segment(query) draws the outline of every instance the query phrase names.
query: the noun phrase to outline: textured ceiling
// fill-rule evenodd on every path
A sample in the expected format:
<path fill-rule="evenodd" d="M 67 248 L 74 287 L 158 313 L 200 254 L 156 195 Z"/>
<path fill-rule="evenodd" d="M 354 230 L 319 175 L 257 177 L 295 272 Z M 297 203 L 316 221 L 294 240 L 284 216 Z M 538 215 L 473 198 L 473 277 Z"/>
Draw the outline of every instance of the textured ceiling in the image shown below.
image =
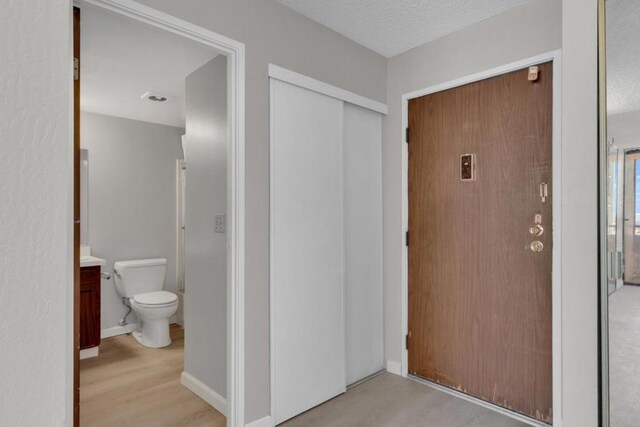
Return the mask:
<path fill-rule="evenodd" d="M 634 111 L 640 111 L 640 0 L 607 0 L 607 92 L 608 114 L 616 114 Z"/>
<path fill-rule="evenodd" d="M 360 44 L 387 57 L 391 57 L 415 47 L 528 2 L 530 0 L 277 0 L 281 3 L 305 16 L 326 26 Z"/>
<path fill-rule="evenodd" d="M 168 32 L 123 17 L 90 5 L 82 5 L 81 60 L 81 110 L 120 117 L 180 127 L 184 127 L 184 107 L 185 77 L 214 57 L 216 53 L 202 44 Z M 170 98 L 166 103 L 156 103 L 139 98 L 147 91 L 156 92 Z"/>

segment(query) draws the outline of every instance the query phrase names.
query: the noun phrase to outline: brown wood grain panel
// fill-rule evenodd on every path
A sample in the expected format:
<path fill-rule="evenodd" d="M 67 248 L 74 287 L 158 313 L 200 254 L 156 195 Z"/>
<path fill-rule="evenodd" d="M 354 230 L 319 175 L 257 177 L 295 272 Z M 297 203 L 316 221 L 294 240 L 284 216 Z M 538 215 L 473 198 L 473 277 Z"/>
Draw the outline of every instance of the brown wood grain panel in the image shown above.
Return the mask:
<path fill-rule="evenodd" d="M 99 292 L 93 289 L 83 289 L 80 293 L 80 316 L 81 320 L 80 327 L 81 331 L 80 338 L 80 349 L 84 349 L 99 346 L 100 342 L 100 320 L 99 316 L 100 312 L 100 301 Z"/>
<path fill-rule="evenodd" d="M 100 345 L 100 293 L 94 289 L 82 289 L 80 293 L 80 316 L 81 320 L 80 327 L 81 331 L 80 338 L 80 349 L 96 347 Z"/>
<path fill-rule="evenodd" d="M 552 220 L 552 63 L 541 64 L 537 82 L 528 82 L 526 69 L 411 100 L 409 104 L 409 227 L 411 238 L 409 250 L 409 372 L 545 422 L 552 422 L 552 299 L 551 274 L 552 252 L 551 226 Z M 460 181 L 460 156 L 467 153 L 476 154 L 476 181 Z M 533 253 L 528 246 L 535 238 L 528 233 L 536 214 L 542 214 L 544 234 L 538 238 L 545 246 L 541 253 Z M 549 198 L 542 204 L 538 185 L 547 182 Z"/>
<path fill-rule="evenodd" d="M 101 266 L 93 266 L 91 267 L 82 267 L 80 270 L 80 281 L 81 289 L 85 285 L 89 285 L 92 287 L 96 285 L 100 285 Z"/>
<path fill-rule="evenodd" d="M 82 267 L 80 270 L 80 332 L 80 349 L 88 348 L 98 346 L 100 343 L 101 326 L 100 328 L 101 304 L 100 293 L 101 279 L 100 275 L 101 271 L 101 267 L 96 266 L 92 267 Z"/>
<path fill-rule="evenodd" d="M 74 319 L 74 338 L 73 361 L 73 405 L 74 409 L 73 422 L 73 426 L 79 426 L 79 361 L 80 339 L 80 227 L 80 78 L 74 80 L 74 147 L 73 152 L 74 178 L 74 228 L 74 248 L 73 252 L 74 260 L 74 281 L 73 285 L 74 289 L 74 311 L 73 315 Z M 77 7 L 73 7 L 73 52 L 74 58 L 80 59 L 80 9 Z"/>

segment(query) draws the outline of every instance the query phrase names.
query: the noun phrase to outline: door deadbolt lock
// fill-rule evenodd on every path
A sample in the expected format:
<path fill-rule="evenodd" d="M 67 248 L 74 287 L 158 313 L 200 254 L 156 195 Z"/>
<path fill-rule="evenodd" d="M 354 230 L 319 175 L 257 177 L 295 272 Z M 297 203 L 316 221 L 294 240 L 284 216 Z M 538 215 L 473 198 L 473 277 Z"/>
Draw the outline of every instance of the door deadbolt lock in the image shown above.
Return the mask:
<path fill-rule="evenodd" d="M 541 236 L 544 232 L 544 228 L 539 224 L 535 224 L 529 228 L 529 233 L 534 236 Z"/>
<path fill-rule="evenodd" d="M 537 253 L 541 252 L 544 248 L 544 244 L 542 242 L 535 240 L 537 241 L 533 241 L 530 245 L 530 248 L 532 252 L 536 252 Z"/>

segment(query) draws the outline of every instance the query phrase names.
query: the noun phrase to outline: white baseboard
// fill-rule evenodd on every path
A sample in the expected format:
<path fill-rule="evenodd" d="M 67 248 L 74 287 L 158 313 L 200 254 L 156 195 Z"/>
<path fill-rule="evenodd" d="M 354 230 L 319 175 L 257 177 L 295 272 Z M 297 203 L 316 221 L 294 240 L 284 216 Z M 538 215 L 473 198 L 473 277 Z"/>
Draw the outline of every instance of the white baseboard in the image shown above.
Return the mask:
<path fill-rule="evenodd" d="M 225 398 L 221 396 L 212 389 L 191 375 L 183 371 L 181 375 L 181 384 L 212 406 L 219 412 L 226 416 L 227 402 Z"/>
<path fill-rule="evenodd" d="M 138 323 L 133 323 L 123 326 L 117 326 L 109 328 L 103 329 L 101 331 L 101 339 L 107 338 L 115 336 L 122 335 L 130 333 L 138 328 Z M 169 318 L 169 323 L 172 324 L 176 323 L 176 317 L 175 315 Z"/>
<path fill-rule="evenodd" d="M 386 370 L 390 373 L 401 376 L 402 374 L 402 367 L 401 363 L 395 362 L 396 361 L 387 360 L 386 365 Z"/>
<path fill-rule="evenodd" d="M 133 324 L 128 324 L 124 326 L 117 326 L 109 328 L 103 329 L 101 331 L 101 337 L 102 339 L 111 337 L 130 333 L 136 329 L 137 329 L 138 325 L 137 323 L 131 323 Z"/>
<path fill-rule="evenodd" d="M 86 359 L 88 358 L 97 357 L 99 353 L 99 347 L 98 346 L 85 349 L 81 349 L 79 355 L 80 360 Z"/>
<path fill-rule="evenodd" d="M 264 417 L 246 424 L 246 427 L 273 427 L 273 423 L 270 415 Z"/>

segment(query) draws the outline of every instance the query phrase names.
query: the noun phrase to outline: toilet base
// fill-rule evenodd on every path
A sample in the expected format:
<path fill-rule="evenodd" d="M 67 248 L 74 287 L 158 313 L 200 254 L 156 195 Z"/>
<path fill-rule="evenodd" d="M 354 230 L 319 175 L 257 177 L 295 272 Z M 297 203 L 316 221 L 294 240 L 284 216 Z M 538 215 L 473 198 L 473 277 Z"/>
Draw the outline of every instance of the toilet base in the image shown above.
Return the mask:
<path fill-rule="evenodd" d="M 140 328 L 132 332 L 133 337 L 142 345 L 149 348 L 162 348 L 170 345 L 172 343 L 169 332 L 169 324 L 168 319 L 157 319 L 159 320 L 143 321 Z"/>

